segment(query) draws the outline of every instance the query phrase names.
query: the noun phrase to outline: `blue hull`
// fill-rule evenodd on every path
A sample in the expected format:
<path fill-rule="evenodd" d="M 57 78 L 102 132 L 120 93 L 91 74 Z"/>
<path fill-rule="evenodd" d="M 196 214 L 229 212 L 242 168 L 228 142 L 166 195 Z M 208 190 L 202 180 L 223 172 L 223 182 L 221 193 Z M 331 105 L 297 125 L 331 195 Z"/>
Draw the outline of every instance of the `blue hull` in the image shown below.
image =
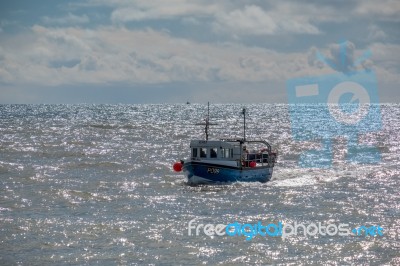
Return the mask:
<path fill-rule="evenodd" d="M 186 172 L 189 184 L 208 184 L 240 182 L 260 182 L 264 183 L 270 180 L 273 172 L 273 168 L 265 166 L 266 167 L 243 168 L 206 163 L 199 162 L 195 162 L 191 161 L 183 164 L 183 171 Z"/>

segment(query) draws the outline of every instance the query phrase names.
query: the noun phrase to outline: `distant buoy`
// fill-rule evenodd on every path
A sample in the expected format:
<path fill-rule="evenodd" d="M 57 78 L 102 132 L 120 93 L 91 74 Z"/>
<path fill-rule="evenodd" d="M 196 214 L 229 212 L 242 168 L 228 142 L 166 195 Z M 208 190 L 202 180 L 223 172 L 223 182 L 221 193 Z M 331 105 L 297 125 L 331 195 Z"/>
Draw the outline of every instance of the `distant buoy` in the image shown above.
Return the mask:
<path fill-rule="evenodd" d="M 178 172 L 182 171 L 183 164 L 181 162 L 178 162 L 174 163 L 173 167 L 174 171 Z"/>
<path fill-rule="evenodd" d="M 252 168 L 256 167 L 256 162 L 252 161 L 253 162 L 250 162 L 249 166 Z"/>

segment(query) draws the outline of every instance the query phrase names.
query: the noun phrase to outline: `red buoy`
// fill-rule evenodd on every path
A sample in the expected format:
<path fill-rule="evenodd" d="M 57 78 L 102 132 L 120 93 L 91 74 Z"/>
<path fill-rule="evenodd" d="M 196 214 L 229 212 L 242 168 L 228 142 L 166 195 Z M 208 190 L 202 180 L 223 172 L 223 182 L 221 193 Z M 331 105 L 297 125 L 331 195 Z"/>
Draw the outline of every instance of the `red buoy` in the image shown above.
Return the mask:
<path fill-rule="evenodd" d="M 256 166 L 256 162 L 252 161 L 251 161 L 249 165 L 251 168 L 257 167 Z"/>
<path fill-rule="evenodd" d="M 174 171 L 178 172 L 182 171 L 183 164 L 181 162 L 178 162 L 174 163 L 173 167 Z"/>

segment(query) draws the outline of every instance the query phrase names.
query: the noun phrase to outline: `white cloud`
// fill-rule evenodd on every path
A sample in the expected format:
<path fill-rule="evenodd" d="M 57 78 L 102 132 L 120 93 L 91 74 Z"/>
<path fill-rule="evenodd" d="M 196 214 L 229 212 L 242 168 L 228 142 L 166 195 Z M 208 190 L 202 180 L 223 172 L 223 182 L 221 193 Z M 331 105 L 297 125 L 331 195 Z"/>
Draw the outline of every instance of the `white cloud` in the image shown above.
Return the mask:
<path fill-rule="evenodd" d="M 390 21 L 400 21 L 400 2 L 397 0 L 382 0 L 378 1 L 370 0 L 358 0 L 356 8 L 355 13 L 362 16 L 371 18 L 375 20 Z"/>
<path fill-rule="evenodd" d="M 275 33 L 277 31 L 278 27 L 275 21 L 259 7 L 254 5 L 250 6 L 246 6 L 243 11 L 238 9 L 232 11 L 228 13 L 220 12 L 216 14 L 216 21 L 214 25 L 215 29 L 220 32 L 223 32 L 227 30 L 236 34 L 246 34 L 244 35 L 253 34 L 258 35 Z"/>
<path fill-rule="evenodd" d="M 387 39 L 388 36 L 387 35 L 381 28 L 376 25 L 372 25 L 368 26 L 368 31 L 369 31 L 367 39 L 370 41 L 380 41 L 380 42 L 386 39 Z"/>
<path fill-rule="evenodd" d="M 93 25 L 87 16 L 77 16 L 79 9 L 74 9 L 64 17 L 56 18 L 47 16 L 42 18 L 42 26 L 38 25 L 32 26 L 30 32 L 22 32 L 0 39 L 0 83 L 21 88 L 33 85 L 44 86 L 54 86 L 92 84 L 111 84 L 115 82 L 131 85 L 161 84 L 179 82 L 194 84 L 219 84 L 218 88 L 225 92 L 227 84 L 283 84 L 288 78 L 320 75 L 332 73 L 333 69 L 315 58 L 317 49 L 339 66 L 341 62 L 340 46 L 325 43 L 336 36 L 319 28 L 322 22 L 326 31 L 336 25 L 340 27 L 350 20 L 350 13 L 354 12 L 354 17 L 363 18 L 372 14 L 394 16 L 390 10 L 373 10 L 374 2 L 346 2 L 345 7 L 333 4 L 323 5 L 319 3 L 299 2 L 258 1 L 251 5 L 249 1 L 213 1 L 209 0 L 187 1 L 183 0 L 155 1 L 96 0 L 88 2 L 91 5 L 112 7 L 111 25 L 107 26 Z M 383 78 L 388 87 L 399 84 L 400 55 L 399 44 L 383 44 L 382 40 L 394 39 L 388 37 L 390 32 L 383 23 L 368 24 L 369 34 L 356 36 L 372 43 L 369 47 L 373 53 L 372 57 L 364 62 L 362 66 L 371 67 Z M 153 20 L 150 25 L 156 24 L 161 19 L 175 19 L 165 30 L 159 31 L 144 26 L 148 20 Z M 254 47 L 263 35 L 273 38 L 274 44 L 267 47 L 282 45 L 277 50 Z M 362 52 L 352 43 L 348 43 L 346 62 L 353 63 L 355 58 Z M 192 25 L 201 37 L 202 43 L 190 38 L 196 33 L 186 33 Z M 312 44 L 320 47 L 307 48 L 309 35 L 312 35 Z M 128 28 L 133 25 L 124 23 L 140 21 L 134 30 Z M 0 26 L 6 35 L 10 29 L 3 26 L 3 21 Z M 184 27 L 174 28 L 176 22 L 184 23 Z M 394 2 L 385 0 L 395 11 Z M 237 39 L 247 39 L 244 43 L 236 42 Z M 253 43 L 251 36 L 258 36 Z M 111 21 L 107 20 L 101 25 L 105 25 Z"/>
<path fill-rule="evenodd" d="M 90 21 L 88 16 L 86 15 L 79 16 L 69 13 L 67 13 L 69 14 L 63 17 L 50 17 L 46 16 L 42 17 L 42 22 L 46 24 L 52 24 L 67 25 L 71 25 L 84 24 L 89 22 Z"/>
<path fill-rule="evenodd" d="M 204 81 L 248 81 L 252 82 L 273 79 L 283 79 L 290 73 L 302 71 L 302 65 L 307 66 L 307 58 L 299 54 L 278 54 L 270 50 L 258 48 L 250 48 L 239 45 L 229 44 L 215 44 L 199 43 L 185 39 L 175 38 L 165 33 L 151 30 L 135 31 L 124 28 L 105 27 L 94 30 L 75 28 L 48 28 L 36 25 L 32 29 L 32 36 L 27 36 L 31 41 L 22 41 L 21 46 L 17 48 L 12 45 L 3 48 L 4 60 L 0 61 L 0 77 L 3 82 L 12 82 L 16 84 L 60 85 L 73 84 L 124 82 L 138 84 L 159 83 L 181 81 L 187 82 Z"/>
<path fill-rule="evenodd" d="M 315 54 L 315 48 L 311 48 L 309 52 L 281 53 L 261 48 L 253 48 L 231 43 L 221 44 L 199 43 L 186 39 L 173 37 L 166 33 L 152 30 L 129 30 L 125 28 L 104 27 L 93 30 L 77 28 L 48 28 L 41 26 L 34 26 L 30 35 L 18 36 L 20 45 L 16 47 L 11 43 L 5 43 L 0 50 L 0 81 L 17 84 L 34 84 L 48 86 L 71 84 L 96 84 L 118 82 L 137 84 L 180 82 L 212 82 L 219 81 L 256 82 L 283 81 L 289 78 L 323 74 L 333 70 L 328 67 L 319 65 L 310 56 Z M 400 49 L 398 45 L 377 44 L 371 47 L 374 54 L 373 60 L 377 68 L 385 68 L 392 73 L 398 73 L 400 59 L 392 56 L 400 54 Z M 340 45 L 333 44 L 328 47 L 328 57 L 340 67 Z M 357 51 L 353 42 L 346 43 L 348 65 L 342 67 L 349 67 L 354 61 L 354 55 Z"/>
<path fill-rule="evenodd" d="M 263 10 L 261 7 L 254 5 L 249 5 L 241 9 L 236 9 L 228 13 L 220 12 L 216 14 L 216 20 L 214 24 L 214 29 L 218 32 L 229 32 L 238 35 L 265 35 L 287 33 L 318 34 L 321 32 L 316 27 L 301 17 L 290 13 L 282 13 L 267 11 Z"/>
<path fill-rule="evenodd" d="M 330 58 L 333 64 L 333 65 L 337 71 L 346 72 L 347 72 L 354 69 L 354 55 L 356 47 L 355 47 L 354 43 L 350 42 L 351 41 L 347 41 L 343 43 L 337 43 L 331 44 L 329 45 L 330 53 Z"/>
<path fill-rule="evenodd" d="M 111 15 L 111 20 L 115 23 L 123 23 L 131 21 L 135 21 L 157 19 L 167 19 L 183 17 L 200 16 L 211 15 L 221 8 L 220 4 L 209 1 L 194 1 L 176 0 L 164 1 L 160 0 L 154 1 L 148 1 L 138 0 L 140 1 L 117 3 L 116 8 Z"/>
<path fill-rule="evenodd" d="M 280 4 L 272 7 L 272 9 L 267 11 L 256 5 L 247 5 L 243 7 L 224 1 L 215 2 L 209 1 L 196 1 L 175 0 L 171 1 L 137 1 L 130 3 L 118 3 L 111 16 L 111 20 L 115 23 L 119 24 L 131 21 L 137 21 L 163 19 L 181 18 L 192 20 L 201 17 L 209 17 L 213 23 L 214 30 L 220 33 L 225 32 L 241 35 L 257 35 L 287 33 L 295 33 L 316 34 L 320 33 L 317 27 L 310 22 L 308 18 L 303 14 L 299 14 L 289 5 Z M 298 7 L 302 9 L 306 9 L 302 6 Z M 326 14 L 320 17 L 326 18 Z"/>
<path fill-rule="evenodd" d="M 305 22 L 312 23 L 318 23 L 322 22 L 337 23 L 344 22 L 349 20 L 349 13 L 352 11 L 348 8 L 344 8 L 341 4 L 327 3 L 318 2 L 310 1 L 299 1 L 295 0 L 293 1 L 276 1 L 271 11 L 278 18 L 285 20 L 293 20 L 305 23 Z"/>
<path fill-rule="evenodd" d="M 188 25 L 201 25 L 201 22 L 197 19 L 193 17 L 186 17 L 182 18 L 182 23 Z"/>
<path fill-rule="evenodd" d="M 329 72 L 334 73 L 335 70 L 342 71 L 352 70 L 371 69 L 375 71 L 376 73 L 379 85 L 379 89 L 382 93 L 384 101 L 392 101 L 394 100 L 386 96 L 394 93 L 390 92 L 399 86 L 400 82 L 400 45 L 394 44 L 374 43 L 365 49 L 361 50 L 356 49 L 355 45 L 349 41 L 345 43 L 346 52 L 344 57 L 341 56 L 341 51 L 342 47 L 338 44 L 334 43 L 327 46 L 327 48 L 319 50 L 321 54 L 326 55 L 326 57 L 332 64 L 321 63 L 316 54 L 318 49 L 314 47 L 310 49 L 308 61 L 311 66 L 315 68 L 321 68 L 321 72 L 318 75 L 328 74 Z M 370 51 L 371 57 L 364 57 L 366 51 Z M 342 59 L 346 64 L 342 65 L 341 64 Z"/>
<path fill-rule="evenodd" d="M 381 20 L 392 20 L 399 21 L 400 3 L 396 0 L 384 0 L 379 2 L 371 0 L 362 0 L 346 1 L 342 3 L 325 3 L 301 1 L 233 1 L 223 0 L 219 1 L 203 0 L 192 1 L 186 0 L 173 0 L 169 1 L 157 0 L 153 1 L 139 0 L 135 1 L 117 0 L 110 1 L 102 0 L 89 1 L 90 5 L 102 6 L 106 5 L 114 8 L 110 18 L 114 24 L 122 25 L 127 22 L 166 19 L 181 19 L 185 24 L 189 21 L 198 22 L 198 18 L 207 18 L 209 23 L 218 34 L 223 33 L 235 36 L 245 35 L 284 34 L 321 34 L 320 23 L 336 23 L 347 22 L 356 18 L 360 19 L 368 17 L 377 18 Z"/>
<path fill-rule="evenodd" d="M 372 59 L 375 63 L 377 65 L 399 76 L 399 81 L 400 79 L 400 45 L 396 44 L 375 43 L 369 46 L 372 52 Z"/>
<path fill-rule="evenodd" d="M 381 102 L 399 102 L 399 96 L 398 89 L 400 82 L 400 45 L 396 44 L 374 43 L 369 48 L 372 52 L 372 57 L 371 59 L 374 63 L 374 68 L 376 72 L 379 88 L 382 91 L 386 91 L 386 93 L 381 93 Z"/>

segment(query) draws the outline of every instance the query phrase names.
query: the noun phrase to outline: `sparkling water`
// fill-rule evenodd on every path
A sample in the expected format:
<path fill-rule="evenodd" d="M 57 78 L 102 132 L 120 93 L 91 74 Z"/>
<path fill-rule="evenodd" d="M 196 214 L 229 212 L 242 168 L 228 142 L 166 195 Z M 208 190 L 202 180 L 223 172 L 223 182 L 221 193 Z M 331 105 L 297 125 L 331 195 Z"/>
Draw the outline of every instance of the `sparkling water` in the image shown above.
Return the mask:
<path fill-rule="evenodd" d="M 318 146 L 318 141 L 295 141 L 292 136 L 287 104 L 224 104 L 211 105 L 211 121 L 219 124 L 210 127 L 210 139 L 242 137 L 241 109 L 247 107 L 247 137 L 267 140 L 279 153 L 272 180 L 267 183 L 237 183 L 220 186 L 187 186 L 183 173 L 172 172 L 172 163 L 188 157 L 190 140 L 204 138 L 203 128 L 194 124 L 205 120 L 207 107 L 203 104 L 164 105 L 0 105 L 0 265 L 52 265 L 179 264 L 183 265 L 214 264 L 242 265 L 247 264 L 324 264 L 328 265 L 373 264 L 400 265 L 400 104 L 381 104 L 382 130 L 359 136 L 359 142 L 377 147 L 381 153 L 382 161 L 374 165 L 348 163 L 345 159 L 347 150 L 345 137 L 337 137 L 333 141 L 332 169 L 302 168 L 298 166 L 299 155 L 306 149 Z M 257 236 L 248 242 L 244 237 L 188 235 L 188 222 L 194 218 L 199 223 L 228 224 L 233 222 L 254 223 L 258 221 L 292 223 L 346 223 L 351 226 L 378 225 L 384 228 L 384 236 L 305 236 L 301 234 L 287 238 Z"/>

